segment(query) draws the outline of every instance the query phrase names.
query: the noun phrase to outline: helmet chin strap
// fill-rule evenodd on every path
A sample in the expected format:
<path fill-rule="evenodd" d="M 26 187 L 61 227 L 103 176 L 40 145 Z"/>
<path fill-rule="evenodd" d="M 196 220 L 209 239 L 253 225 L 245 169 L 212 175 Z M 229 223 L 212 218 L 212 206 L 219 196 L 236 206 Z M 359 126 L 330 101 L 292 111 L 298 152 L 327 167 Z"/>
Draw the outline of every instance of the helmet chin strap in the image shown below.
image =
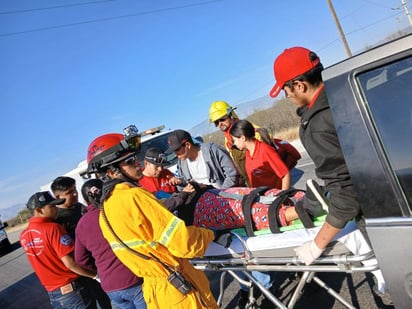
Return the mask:
<path fill-rule="evenodd" d="M 120 179 L 124 180 L 125 182 L 132 183 L 134 185 L 139 185 L 138 181 L 131 178 L 123 173 L 121 173 Z"/>
<path fill-rule="evenodd" d="M 138 180 L 136 180 L 127 175 L 122 171 L 120 167 L 116 166 L 111 166 L 110 168 L 114 174 L 116 174 L 117 177 L 116 178 L 120 179 L 126 182 L 131 183 L 135 185 L 138 185 Z"/>

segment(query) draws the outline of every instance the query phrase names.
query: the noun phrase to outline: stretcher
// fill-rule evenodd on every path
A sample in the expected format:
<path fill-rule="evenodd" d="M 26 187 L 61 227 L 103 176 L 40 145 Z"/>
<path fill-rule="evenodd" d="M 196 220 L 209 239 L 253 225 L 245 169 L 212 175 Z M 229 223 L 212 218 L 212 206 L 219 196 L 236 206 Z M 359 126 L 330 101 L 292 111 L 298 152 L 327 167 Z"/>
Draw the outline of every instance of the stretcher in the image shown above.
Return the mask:
<path fill-rule="evenodd" d="M 315 275 L 319 272 L 338 272 L 343 273 L 370 272 L 377 278 L 378 289 L 385 289 L 385 283 L 373 253 L 362 233 L 357 227 L 355 222 L 351 221 L 346 226 L 335 238 L 322 255 L 311 265 L 307 266 L 298 259 L 293 249 L 308 241 L 313 240 L 320 228 L 320 224 L 314 228 L 306 229 L 296 229 L 274 234 L 267 231 L 258 231 L 257 236 L 247 237 L 243 229 L 230 230 L 232 241 L 228 249 L 212 241 L 203 257 L 192 259 L 191 263 L 197 268 L 206 271 L 221 272 L 218 302 L 220 307 L 223 301 L 225 276 L 229 274 L 240 283 L 250 287 L 257 287 L 267 299 L 279 308 L 293 308 L 303 291 L 305 284 L 314 281 L 347 308 L 354 308 L 350 303 Z M 263 286 L 251 275 L 251 271 L 288 272 L 295 272 L 302 273 L 299 282 L 294 289 L 293 293 L 288 302 L 284 303 L 269 290 Z M 250 296 L 249 308 L 254 307 L 256 303 L 252 296 Z M 239 272 L 243 273 L 248 280 L 244 280 L 238 276 Z"/>

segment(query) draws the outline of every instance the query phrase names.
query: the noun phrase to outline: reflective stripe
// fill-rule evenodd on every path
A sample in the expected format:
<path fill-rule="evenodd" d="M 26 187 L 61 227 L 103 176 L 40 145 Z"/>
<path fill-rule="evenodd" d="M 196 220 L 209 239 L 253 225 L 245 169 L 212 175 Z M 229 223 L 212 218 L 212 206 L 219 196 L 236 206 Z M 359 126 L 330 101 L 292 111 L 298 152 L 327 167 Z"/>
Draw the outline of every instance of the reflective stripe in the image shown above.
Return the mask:
<path fill-rule="evenodd" d="M 157 247 L 157 243 L 155 242 L 148 243 L 143 240 L 124 241 L 123 239 L 123 243 L 127 245 L 129 247 L 135 250 L 136 250 L 149 247 L 153 249 L 154 249 Z M 126 249 L 124 245 L 121 243 L 114 241 L 110 243 L 112 250 L 117 250 Z"/>
<path fill-rule="evenodd" d="M 182 223 L 183 221 L 180 219 L 176 217 L 173 217 L 169 222 L 161 236 L 159 241 L 162 245 L 166 246 L 170 243 L 171 239 L 171 238 L 178 228 L 178 225 Z"/>

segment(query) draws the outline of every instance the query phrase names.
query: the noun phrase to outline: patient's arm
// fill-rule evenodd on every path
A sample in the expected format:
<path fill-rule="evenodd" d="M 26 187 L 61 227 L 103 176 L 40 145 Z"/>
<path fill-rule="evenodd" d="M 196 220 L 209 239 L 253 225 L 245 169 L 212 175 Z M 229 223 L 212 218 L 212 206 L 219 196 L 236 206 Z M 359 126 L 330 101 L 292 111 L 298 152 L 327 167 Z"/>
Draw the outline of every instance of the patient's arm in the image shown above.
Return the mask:
<path fill-rule="evenodd" d="M 163 199 L 162 198 L 161 202 L 169 211 L 173 212 L 178 207 L 184 204 L 185 204 L 186 201 L 190 193 L 183 191 L 181 191 L 177 193 L 173 193 L 169 198 Z"/>

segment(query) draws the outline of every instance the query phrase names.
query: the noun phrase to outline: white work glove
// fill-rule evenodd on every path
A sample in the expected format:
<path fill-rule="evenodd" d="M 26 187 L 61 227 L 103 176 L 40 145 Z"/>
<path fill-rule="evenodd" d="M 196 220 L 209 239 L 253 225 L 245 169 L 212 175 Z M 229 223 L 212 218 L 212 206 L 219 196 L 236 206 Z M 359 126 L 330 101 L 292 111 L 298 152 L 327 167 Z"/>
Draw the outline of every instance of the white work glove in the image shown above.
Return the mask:
<path fill-rule="evenodd" d="M 301 261 L 302 261 L 307 265 L 308 265 L 312 264 L 314 260 L 318 258 L 322 253 L 325 249 L 321 249 L 315 244 L 314 240 L 306 242 L 304 244 L 294 250 Z"/>

